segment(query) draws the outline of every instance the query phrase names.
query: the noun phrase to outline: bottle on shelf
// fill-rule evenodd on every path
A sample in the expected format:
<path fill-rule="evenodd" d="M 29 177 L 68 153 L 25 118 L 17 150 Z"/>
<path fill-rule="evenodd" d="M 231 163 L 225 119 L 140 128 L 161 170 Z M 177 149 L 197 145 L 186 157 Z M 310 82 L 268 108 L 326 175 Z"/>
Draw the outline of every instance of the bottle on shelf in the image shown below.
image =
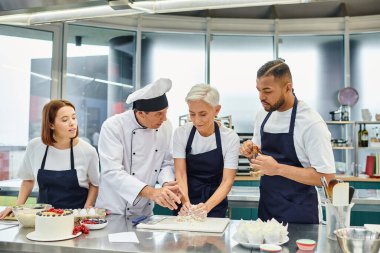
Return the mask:
<path fill-rule="evenodd" d="M 364 123 L 364 128 L 362 132 L 362 138 L 361 136 L 362 142 L 362 147 L 368 147 L 368 131 L 366 130 L 366 126 Z"/>
<path fill-rule="evenodd" d="M 358 139 L 358 146 L 361 147 L 362 147 L 362 126 L 363 125 L 359 124 Z"/>

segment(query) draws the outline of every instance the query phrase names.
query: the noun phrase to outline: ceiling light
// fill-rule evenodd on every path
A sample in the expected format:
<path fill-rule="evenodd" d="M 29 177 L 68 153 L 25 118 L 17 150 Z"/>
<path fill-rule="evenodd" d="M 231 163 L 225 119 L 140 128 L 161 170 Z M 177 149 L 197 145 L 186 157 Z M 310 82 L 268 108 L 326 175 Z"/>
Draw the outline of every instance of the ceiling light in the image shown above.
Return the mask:
<path fill-rule="evenodd" d="M 240 7 L 245 7 L 265 5 L 287 4 L 304 3 L 318 0 L 232 0 L 200 0 L 196 1 L 192 0 L 157 0 L 155 1 L 138 1 L 132 2 L 128 5 L 134 9 L 139 10 L 150 13 L 160 13 L 177 12 L 210 9 L 235 8 Z"/>
<path fill-rule="evenodd" d="M 30 25 L 37 24 L 57 22 L 61 21 L 78 20 L 103 17 L 118 16 L 133 15 L 140 14 L 143 12 L 138 10 L 132 9 L 124 9 L 116 11 L 106 4 L 102 6 L 86 7 L 74 9 L 61 10 L 40 12 L 25 14 L 20 14 L 8 15 L 0 16 L 0 24 Z"/>
<path fill-rule="evenodd" d="M 128 0 L 108 0 L 108 3 L 111 8 L 115 10 L 128 9 L 130 9 L 131 8 L 129 4 L 130 4 L 130 1 Z"/>

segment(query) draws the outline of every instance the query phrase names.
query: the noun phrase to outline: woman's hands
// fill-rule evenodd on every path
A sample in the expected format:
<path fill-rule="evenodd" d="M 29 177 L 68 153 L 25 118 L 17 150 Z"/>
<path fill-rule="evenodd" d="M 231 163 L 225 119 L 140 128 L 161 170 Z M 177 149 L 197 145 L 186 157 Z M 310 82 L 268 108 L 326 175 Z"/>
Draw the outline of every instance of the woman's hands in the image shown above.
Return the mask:
<path fill-rule="evenodd" d="M 179 216 L 187 216 L 189 213 L 191 209 L 191 204 L 190 202 L 186 202 L 184 203 L 183 203 L 181 208 L 179 212 L 178 213 Z"/>
<path fill-rule="evenodd" d="M 191 205 L 191 203 L 190 202 L 187 202 L 183 203 L 182 207 L 178 214 L 180 216 L 192 216 L 196 219 L 200 219 L 201 220 L 205 219 L 207 217 L 207 213 L 209 212 L 206 204 L 204 203 L 200 203 L 196 205 Z"/>
<path fill-rule="evenodd" d="M 12 209 L 11 207 L 7 207 L 2 211 L 0 213 L 0 219 L 4 219 L 6 216 L 11 215 L 13 216 Z"/>

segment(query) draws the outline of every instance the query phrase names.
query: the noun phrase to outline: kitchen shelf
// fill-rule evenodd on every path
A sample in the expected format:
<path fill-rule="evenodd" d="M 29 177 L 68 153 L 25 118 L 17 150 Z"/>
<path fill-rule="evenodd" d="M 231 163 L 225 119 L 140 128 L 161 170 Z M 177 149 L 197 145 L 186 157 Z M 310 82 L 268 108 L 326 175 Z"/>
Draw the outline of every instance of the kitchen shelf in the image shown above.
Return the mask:
<path fill-rule="evenodd" d="M 359 124 L 380 124 L 380 121 L 357 121 L 354 123 Z"/>
<path fill-rule="evenodd" d="M 353 124 L 356 122 L 354 121 L 326 121 L 325 120 L 326 124 L 335 125 L 349 124 Z"/>
<path fill-rule="evenodd" d="M 325 121 L 329 128 L 331 133 L 336 135 L 331 138 L 338 139 L 343 139 L 348 141 L 346 142 L 353 146 L 342 146 L 344 147 L 333 146 L 332 148 L 334 152 L 335 162 L 343 162 L 345 166 L 346 175 L 338 175 L 341 177 L 351 177 L 356 178 L 361 170 L 365 169 L 365 165 L 366 161 L 363 159 L 362 155 L 365 151 L 370 152 L 370 151 L 377 152 L 380 150 L 380 147 L 358 147 L 357 138 L 357 134 L 358 128 L 361 124 L 380 125 L 380 121 Z M 239 172 L 246 173 L 249 171 L 249 163 L 247 159 L 243 157 L 239 157 Z M 252 138 L 252 133 L 238 133 L 241 143 Z M 372 181 L 372 179 L 356 179 L 359 181 Z M 252 177 L 246 176 L 247 180 Z M 374 179 L 374 181 L 378 181 L 379 179 Z"/>
<path fill-rule="evenodd" d="M 380 147 L 358 147 L 359 150 L 380 150 Z"/>
<path fill-rule="evenodd" d="M 345 147 L 334 147 L 333 145 L 332 149 L 339 150 L 352 150 L 355 148 L 353 146 Z"/>
<path fill-rule="evenodd" d="M 336 173 L 340 173 L 344 172 L 346 176 L 351 176 L 352 172 L 349 170 L 352 168 L 352 164 L 355 160 L 356 157 L 355 152 L 356 144 L 355 121 L 326 121 L 332 136 L 330 137 L 333 139 L 342 139 L 346 141 L 346 145 L 348 142 L 351 146 L 332 146 L 334 153 L 334 157 L 336 162 L 336 167 L 340 170 Z M 344 163 L 344 167 L 337 165 L 339 162 Z"/>

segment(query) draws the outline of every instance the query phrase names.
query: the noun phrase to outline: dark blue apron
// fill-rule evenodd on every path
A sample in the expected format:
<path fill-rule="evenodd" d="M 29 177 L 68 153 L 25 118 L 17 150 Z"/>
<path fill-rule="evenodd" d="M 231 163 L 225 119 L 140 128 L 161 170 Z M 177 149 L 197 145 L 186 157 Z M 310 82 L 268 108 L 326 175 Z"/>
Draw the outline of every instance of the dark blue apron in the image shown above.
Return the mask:
<path fill-rule="evenodd" d="M 51 204 L 55 208 L 70 209 L 83 208 L 85 204 L 88 194 L 88 189 L 79 186 L 78 178 L 77 173 L 74 166 L 74 157 L 73 153 L 72 140 L 71 142 L 70 158 L 71 164 L 71 169 L 69 170 L 60 171 L 46 170 L 44 169 L 49 146 L 47 146 L 42 162 L 41 167 L 38 172 L 37 177 L 39 188 L 39 193 L 37 202 L 42 203 Z"/>
<path fill-rule="evenodd" d="M 318 212 L 318 202 L 317 193 L 315 187 L 303 184 L 286 178 L 281 176 L 269 176 L 263 175 L 260 181 L 260 197 L 258 213 L 258 217 L 264 221 L 269 219 L 274 218 L 280 222 L 294 223 L 315 224 L 319 223 Z M 290 125 L 288 133 L 270 133 L 264 132 L 264 127 L 272 112 L 268 113 L 261 126 L 261 149 L 264 155 L 272 156 L 278 163 L 299 167 L 303 167 L 298 158 L 295 149 L 293 135 L 298 101 L 295 96 L 294 105 L 292 111 Z"/>
<path fill-rule="evenodd" d="M 189 197 L 191 203 L 193 204 L 204 203 L 211 197 L 222 182 L 224 166 L 224 161 L 221 142 L 220 131 L 218 125 L 214 121 L 216 143 L 217 147 L 216 149 L 203 153 L 193 155 L 191 152 L 191 147 L 196 130 L 194 125 L 192 129 L 186 145 L 186 158 L 187 178 Z M 225 217 L 228 204 L 227 197 L 220 204 L 216 206 L 208 213 L 208 217 Z"/>

